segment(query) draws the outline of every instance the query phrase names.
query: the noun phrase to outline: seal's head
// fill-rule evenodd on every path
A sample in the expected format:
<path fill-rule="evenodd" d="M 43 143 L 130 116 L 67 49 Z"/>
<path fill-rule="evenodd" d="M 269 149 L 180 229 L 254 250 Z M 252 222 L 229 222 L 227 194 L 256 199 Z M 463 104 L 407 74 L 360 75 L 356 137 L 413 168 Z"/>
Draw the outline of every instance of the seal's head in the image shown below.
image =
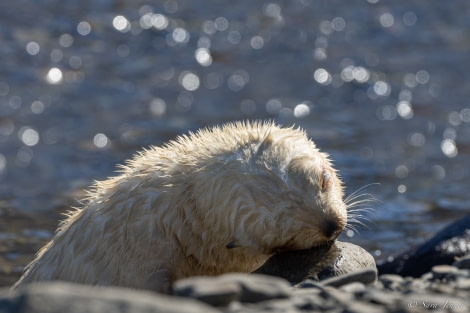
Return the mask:
<path fill-rule="evenodd" d="M 245 144 L 241 144 L 231 157 L 224 157 L 224 175 L 214 178 L 222 185 L 228 184 L 227 189 L 234 191 L 221 194 L 215 197 L 232 197 L 224 214 L 233 218 L 230 229 L 234 229 L 233 237 L 227 244 L 228 248 L 241 247 L 266 254 L 273 254 L 281 251 L 306 249 L 334 241 L 345 227 L 347 222 L 346 206 L 343 200 L 343 186 L 327 155 L 319 151 L 302 130 L 290 128 L 283 128 L 267 124 L 239 125 L 237 132 L 224 130 L 221 133 L 244 133 L 240 129 L 248 129 L 250 134 Z"/>

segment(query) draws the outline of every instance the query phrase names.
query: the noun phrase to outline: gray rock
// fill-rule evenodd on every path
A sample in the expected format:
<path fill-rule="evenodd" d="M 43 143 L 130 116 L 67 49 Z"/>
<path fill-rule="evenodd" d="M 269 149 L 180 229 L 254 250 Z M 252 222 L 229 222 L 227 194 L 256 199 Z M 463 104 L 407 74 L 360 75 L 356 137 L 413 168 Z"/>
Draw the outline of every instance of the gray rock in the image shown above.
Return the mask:
<path fill-rule="evenodd" d="M 432 267 L 431 272 L 433 275 L 432 279 L 435 280 L 444 280 L 448 281 L 451 280 L 455 280 L 458 275 L 459 277 L 459 272 L 457 268 L 453 266 L 445 265 L 437 265 Z"/>
<path fill-rule="evenodd" d="M 220 276 L 220 280 L 235 281 L 241 286 L 241 293 L 239 301 L 243 302 L 252 303 L 274 299 L 280 299 L 289 297 L 292 293 L 292 288 L 290 284 L 283 279 L 264 275 L 246 274 L 228 274 Z"/>
<path fill-rule="evenodd" d="M 356 295 L 362 293 L 366 288 L 366 287 L 363 283 L 357 282 L 354 282 L 347 284 L 340 287 L 341 290 L 347 293 L 350 293 Z"/>
<path fill-rule="evenodd" d="M 372 288 L 365 292 L 361 295 L 361 299 L 365 300 L 372 303 L 390 306 L 393 306 L 396 301 L 396 298 L 391 296 L 390 293 L 385 290 L 379 290 Z"/>
<path fill-rule="evenodd" d="M 390 274 L 384 274 L 386 275 L 382 275 L 379 277 L 379 281 L 383 284 L 384 288 L 395 291 L 402 290 L 404 282 L 404 278 L 398 275 Z"/>
<path fill-rule="evenodd" d="M 470 279 L 459 279 L 456 284 L 456 289 L 470 291 Z"/>
<path fill-rule="evenodd" d="M 340 275 L 342 276 L 333 277 L 322 281 L 322 284 L 326 286 L 338 287 L 355 282 L 359 282 L 365 284 L 369 284 L 374 282 L 377 278 L 377 272 L 373 269 L 364 269 L 356 272 Z"/>
<path fill-rule="evenodd" d="M 95 313 L 130 313 L 145 312 L 190 313 L 221 312 L 213 308 L 202 303 L 190 299 L 178 298 L 162 295 L 147 291 L 113 287 L 95 287 L 59 282 L 51 282 L 47 283 L 37 283 L 25 286 L 25 288 L 17 290 L 13 292 L 2 292 L 0 295 L 0 312 L 5 313 L 57 313 L 61 312 L 74 313 L 90 312 Z"/>
<path fill-rule="evenodd" d="M 174 285 L 174 294 L 178 296 L 193 298 L 211 305 L 214 306 L 225 306 L 234 300 L 239 299 L 241 294 L 241 287 L 237 282 L 233 281 L 224 280 L 212 277 L 194 277 L 177 281 Z"/>
<path fill-rule="evenodd" d="M 372 312 L 376 313 L 380 313 L 387 312 L 386 308 L 383 306 L 375 304 L 365 302 L 353 301 L 355 302 L 351 302 L 347 307 L 347 311 L 346 309 L 345 312 L 356 313 Z"/>
<path fill-rule="evenodd" d="M 312 279 L 318 281 L 333 277 L 356 272 L 365 269 L 370 269 L 377 272 L 374 258 L 367 251 L 356 245 L 343 242 L 337 241 L 329 246 L 318 247 L 306 250 L 284 252 L 271 257 L 265 264 L 254 272 L 257 273 L 281 277 L 286 279 L 295 284 L 308 279 Z"/>
<path fill-rule="evenodd" d="M 216 277 L 195 277 L 183 279 L 174 283 L 174 291 L 175 295 L 189 297 L 196 299 L 215 306 L 225 306 L 235 300 L 246 303 L 254 303 L 267 300 L 288 298 L 292 293 L 290 284 L 283 279 L 262 275 L 236 273 L 231 274 L 227 274 Z"/>

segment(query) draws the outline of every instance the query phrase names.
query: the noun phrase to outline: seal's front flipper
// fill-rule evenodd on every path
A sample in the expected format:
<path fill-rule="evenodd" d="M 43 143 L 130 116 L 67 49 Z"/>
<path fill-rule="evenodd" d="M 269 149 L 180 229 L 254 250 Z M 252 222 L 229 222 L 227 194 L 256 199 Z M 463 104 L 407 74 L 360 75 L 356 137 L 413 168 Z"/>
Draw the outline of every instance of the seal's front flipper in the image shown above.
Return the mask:
<path fill-rule="evenodd" d="M 150 273 L 145 283 L 145 288 L 159 293 L 166 294 L 172 294 L 173 290 L 172 289 L 172 279 L 170 273 L 167 269 L 160 269 L 156 271 L 151 273 Z"/>

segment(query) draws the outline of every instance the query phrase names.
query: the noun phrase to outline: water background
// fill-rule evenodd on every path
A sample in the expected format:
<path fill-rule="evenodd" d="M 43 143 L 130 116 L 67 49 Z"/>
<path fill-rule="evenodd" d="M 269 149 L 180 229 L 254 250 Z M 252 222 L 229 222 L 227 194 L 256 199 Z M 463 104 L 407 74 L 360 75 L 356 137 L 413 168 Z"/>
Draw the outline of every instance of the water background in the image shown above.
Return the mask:
<path fill-rule="evenodd" d="M 429 237 L 448 223 L 468 213 L 470 206 L 470 104 L 468 100 L 470 93 L 470 2 L 463 0 L 445 2 L 357 0 L 345 1 L 319 0 L 270 1 L 186 0 L 150 1 L 86 0 L 0 1 L 0 278 L 0 283 L 6 284 L 15 278 L 40 246 L 52 236 L 62 213 L 84 196 L 83 190 L 95 180 L 112 176 L 117 166 L 142 147 L 160 144 L 180 134 L 206 126 L 234 120 L 270 118 L 281 124 L 302 126 L 322 150 L 331 154 L 350 194 L 362 187 L 377 199 L 365 228 L 359 226 L 359 233 L 345 232 L 341 239 L 359 244 L 379 259 L 401 251 Z"/>

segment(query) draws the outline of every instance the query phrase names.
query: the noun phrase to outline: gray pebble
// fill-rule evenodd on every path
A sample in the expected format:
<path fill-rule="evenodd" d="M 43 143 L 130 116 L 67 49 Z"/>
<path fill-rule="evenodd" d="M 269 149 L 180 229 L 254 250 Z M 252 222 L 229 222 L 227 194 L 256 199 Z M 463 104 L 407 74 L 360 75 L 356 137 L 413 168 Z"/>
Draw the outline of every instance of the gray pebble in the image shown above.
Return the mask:
<path fill-rule="evenodd" d="M 432 267 L 431 272 L 433 276 L 432 277 L 433 280 L 455 280 L 458 275 L 458 270 L 456 267 L 448 265 L 437 265 Z"/>
<path fill-rule="evenodd" d="M 290 296 L 292 292 L 292 287 L 286 280 L 279 278 L 264 275 L 248 274 L 228 274 L 220 276 L 221 281 L 232 281 L 238 283 L 241 289 L 239 301 L 251 303 L 274 299 L 286 298 Z"/>
<path fill-rule="evenodd" d="M 343 292 L 350 293 L 355 295 L 359 294 L 365 290 L 366 290 L 366 286 L 362 283 L 358 282 L 354 282 L 347 284 L 340 287 L 340 290 L 345 291 Z"/>
<path fill-rule="evenodd" d="M 177 281 L 174 285 L 174 295 L 179 296 L 193 298 L 211 305 L 214 306 L 225 306 L 235 300 L 240 298 L 241 288 L 237 282 L 231 281 L 223 281 L 219 279 L 211 277 L 194 277 Z"/>
<path fill-rule="evenodd" d="M 466 278 L 468 279 L 459 279 L 456 284 L 456 289 L 470 291 L 470 279 Z"/>
<path fill-rule="evenodd" d="M 291 287 L 289 283 L 283 279 L 262 275 L 235 273 L 233 274 L 227 274 L 216 277 L 198 277 L 188 278 L 177 281 L 174 285 L 175 295 L 182 296 L 191 297 L 215 306 L 225 306 L 235 300 L 248 303 L 254 303 L 274 299 L 288 298 L 291 294 Z"/>
<path fill-rule="evenodd" d="M 378 313 L 382 313 L 387 312 L 386 308 L 383 306 L 375 304 L 364 302 L 354 301 L 356 302 L 352 302 L 347 306 L 347 310 L 344 312 L 357 313 L 371 312 Z"/>
<path fill-rule="evenodd" d="M 391 306 L 396 302 L 396 298 L 391 296 L 390 293 L 384 290 L 379 290 L 371 288 L 362 294 L 361 299 L 366 300 L 372 303 L 384 305 Z"/>
<path fill-rule="evenodd" d="M 366 269 L 348 274 L 347 274 L 336 277 L 333 277 L 326 280 L 322 281 L 322 284 L 326 286 L 340 287 L 340 286 L 354 282 L 360 282 L 364 284 L 369 284 L 374 282 L 377 278 L 377 272 L 372 269 Z"/>
<path fill-rule="evenodd" d="M 404 280 L 402 276 L 391 274 L 387 274 L 385 275 L 381 275 L 378 280 L 382 283 L 384 288 L 391 290 L 398 290 L 396 291 L 403 289 Z"/>

